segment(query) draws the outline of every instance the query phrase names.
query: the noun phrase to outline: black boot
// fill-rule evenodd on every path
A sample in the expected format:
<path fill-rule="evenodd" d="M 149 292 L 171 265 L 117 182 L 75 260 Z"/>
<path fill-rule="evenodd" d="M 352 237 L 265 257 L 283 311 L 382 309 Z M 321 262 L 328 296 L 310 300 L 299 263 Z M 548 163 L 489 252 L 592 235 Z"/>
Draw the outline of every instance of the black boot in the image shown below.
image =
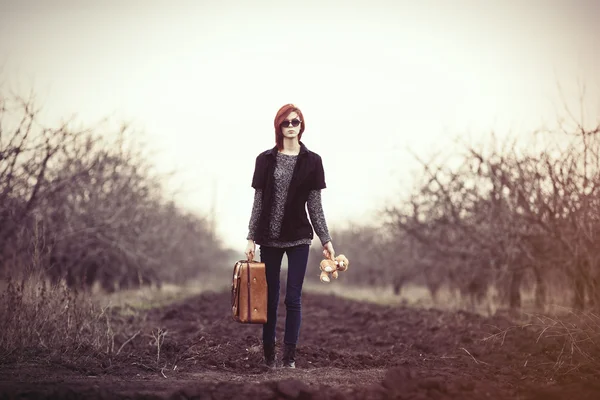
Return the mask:
<path fill-rule="evenodd" d="M 291 368 L 295 368 L 295 355 L 296 345 L 293 345 L 285 344 L 284 349 L 282 360 L 283 364 L 284 367 Z"/>
<path fill-rule="evenodd" d="M 276 366 L 275 357 L 276 359 L 275 350 L 275 343 L 264 343 L 263 346 L 264 356 L 265 360 L 265 364 L 270 368 L 274 368 Z"/>

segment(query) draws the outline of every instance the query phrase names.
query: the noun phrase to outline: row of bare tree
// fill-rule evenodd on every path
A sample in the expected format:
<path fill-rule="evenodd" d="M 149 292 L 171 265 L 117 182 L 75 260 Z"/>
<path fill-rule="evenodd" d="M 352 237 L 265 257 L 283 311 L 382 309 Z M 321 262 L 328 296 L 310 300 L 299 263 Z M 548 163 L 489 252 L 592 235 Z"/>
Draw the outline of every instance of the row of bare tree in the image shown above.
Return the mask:
<path fill-rule="evenodd" d="M 353 248 L 357 275 L 347 274 L 346 280 L 377 285 L 392 281 L 398 293 L 406 282 L 426 283 L 434 299 L 443 285 L 457 293 L 471 305 L 482 301 L 492 288 L 497 292 L 499 303 L 513 309 L 521 308 L 524 290 L 534 295 L 536 306 L 543 308 L 550 301 L 567 302 L 577 309 L 600 309 L 600 125 L 591 128 L 578 124 L 562 124 L 558 132 L 536 133 L 526 146 L 522 140 L 504 141 L 494 140 L 483 146 L 461 144 L 459 154 L 443 160 L 421 161 L 423 173 L 409 199 L 385 209 L 383 226 L 359 226 L 336 234 L 336 248 Z"/>
<path fill-rule="evenodd" d="M 201 264 L 202 260 L 213 260 L 213 266 L 225 253 L 206 220 L 181 210 L 165 198 L 158 174 L 154 173 L 141 145 L 135 143 L 130 130 L 125 126 L 110 136 L 102 136 L 91 130 L 73 128 L 70 122 L 55 128 L 48 128 L 40 120 L 40 110 L 36 108 L 33 99 L 0 93 L 0 274 L 5 277 L 42 270 L 54 281 L 65 280 L 71 286 L 91 287 L 97 281 L 107 290 L 168 281 L 182 282 L 196 275 L 209 266 Z"/>

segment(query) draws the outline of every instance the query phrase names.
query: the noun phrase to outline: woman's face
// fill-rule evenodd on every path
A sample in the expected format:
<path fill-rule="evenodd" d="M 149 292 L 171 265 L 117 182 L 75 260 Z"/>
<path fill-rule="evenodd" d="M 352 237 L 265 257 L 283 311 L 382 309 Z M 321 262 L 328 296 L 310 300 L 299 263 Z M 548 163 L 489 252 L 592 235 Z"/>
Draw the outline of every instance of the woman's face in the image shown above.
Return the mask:
<path fill-rule="evenodd" d="M 283 122 L 281 128 L 284 138 L 290 138 L 290 139 L 298 137 L 301 127 L 301 121 L 296 112 L 291 112 L 286 118 Z"/>

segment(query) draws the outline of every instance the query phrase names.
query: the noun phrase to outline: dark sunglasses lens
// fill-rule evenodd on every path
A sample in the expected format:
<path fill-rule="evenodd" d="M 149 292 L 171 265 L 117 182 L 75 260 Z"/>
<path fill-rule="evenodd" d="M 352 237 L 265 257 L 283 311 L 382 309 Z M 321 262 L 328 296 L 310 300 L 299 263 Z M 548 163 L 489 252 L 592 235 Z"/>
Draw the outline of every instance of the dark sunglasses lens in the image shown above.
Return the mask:
<path fill-rule="evenodd" d="M 281 125 L 283 127 L 291 127 L 289 126 L 297 127 L 299 126 L 301 122 L 300 120 L 295 118 L 296 119 L 294 119 L 290 121 L 288 120 L 284 120 Z"/>

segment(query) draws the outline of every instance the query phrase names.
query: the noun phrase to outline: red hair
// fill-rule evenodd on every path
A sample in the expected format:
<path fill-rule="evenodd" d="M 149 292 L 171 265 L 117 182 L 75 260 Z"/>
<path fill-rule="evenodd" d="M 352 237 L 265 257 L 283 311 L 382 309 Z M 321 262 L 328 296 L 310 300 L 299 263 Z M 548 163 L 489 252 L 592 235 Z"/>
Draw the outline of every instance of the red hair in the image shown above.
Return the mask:
<path fill-rule="evenodd" d="M 281 129 L 281 125 L 288 115 L 293 112 L 296 112 L 301 122 L 298 140 L 300 140 L 304 131 L 305 127 L 305 123 L 303 115 L 301 111 L 298 107 L 293 104 L 286 104 L 279 109 L 274 120 L 275 134 L 276 145 L 279 150 L 283 150 L 283 134 Z"/>

